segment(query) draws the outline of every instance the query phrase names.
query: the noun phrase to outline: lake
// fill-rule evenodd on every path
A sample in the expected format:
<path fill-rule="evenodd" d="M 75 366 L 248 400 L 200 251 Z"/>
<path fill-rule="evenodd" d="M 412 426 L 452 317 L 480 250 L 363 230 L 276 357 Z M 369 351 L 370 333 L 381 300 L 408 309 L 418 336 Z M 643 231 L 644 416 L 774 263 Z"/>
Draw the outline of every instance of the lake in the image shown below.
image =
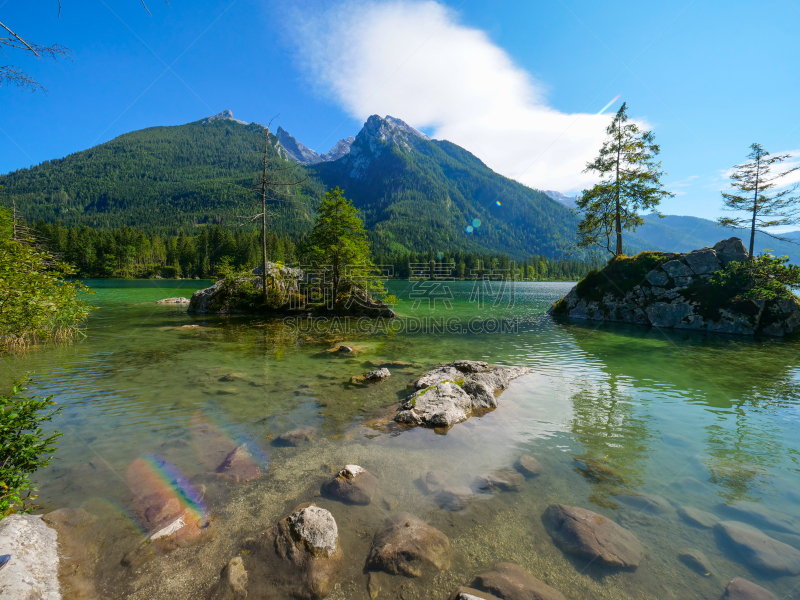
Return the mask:
<path fill-rule="evenodd" d="M 693 526 L 678 516 L 678 507 L 695 507 L 722 519 L 748 522 L 793 547 L 800 548 L 800 421 L 800 342 L 553 321 L 544 311 L 571 288 L 571 283 L 516 283 L 513 288 L 453 281 L 439 296 L 411 282 L 390 281 L 390 291 L 400 297 L 398 326 L 335 322 L 312 328 L 307 322 L 189 315 L 184 308 L 154 304 L 163 297 L 188 296 L 209 281 L 86 281 L 97 292 L 86 338 L 70 345 L 2 359 L 1 385 L 33 372 L 32 394 L 53 395 L 64 409 L 53 425 L 64 433 L 53 465 L 37 473 L 42 511 L 81 506 L 100 520 L 89 546 L 98 562 L 96 580 L 104 598 L 205 598 L 226 562 L 240 551 L 242 541 L 271 526 L 301 502 L 313 501 L 335 515 L 346 562 L 331 598 L 369 599 L 364 563 L 374 532 L 386 516 L 401 511 L 412 513 L 448 535 L 454 551 L 451 569 L 428 579 L 394 577 L 378 598 L 447 598 L 450 592 L 499 561 L 515 562 L 571 599 L 719 599 L 729 579 L 743 576 L 783 598 L 800 598 L 800 577 L 771 575 L 751 566 L 713 531 Z M 409 392 L 408 384 L 435 365 L 462 359 L 529 367 L 530 373 L 513 381 L 494 410 L 444 431 L 385 427 L 385 417 Z M 119 560 L 141 540 L 142 528 L 128 484 L 130 464 L 144 459 L 168 490 L 187 480 L 208 487 L 197 508 L 217 529 L 214 541 L 168 553 L 139 568 L 122 567 Z M 636 571 L 612 571 L 562 553 L 553 543 L 541 519 L 550 502 L 580 506 L 610 518 L 636 534 L 646 554 Z M 516 491 L 479 495 L 465 511 L 442 510 L 419 483 L 420 474 L 443 469 L 461 486 L 487 471 L 510 468 L 522 454 L 536 457 L 543 471 Z M 360 464 L 378 478 L 378 491 L 370 506 L 349 506 L 319 495 L 321 483 L 346 464 Z M 234 448 L 245 442 L 265 475 L 256 481 L 234 484 L 212 474 L 220 462 L 214 448 Z M 300 425 L 317 428 L 315 440 L 293 449 L 275 446 L 277 436 Z M 392 361 L 389 380 L 366 386 L 350 385 L 350 378 Z M 691 549 L 703 552 L 713 568 L 708 574 L 691 571 L 677 556 Z M 660 497 L 665 502 L 644 508 L 637 493 Z M 340 343 L 355 348 L 353 355 L 327 351 Z"/>

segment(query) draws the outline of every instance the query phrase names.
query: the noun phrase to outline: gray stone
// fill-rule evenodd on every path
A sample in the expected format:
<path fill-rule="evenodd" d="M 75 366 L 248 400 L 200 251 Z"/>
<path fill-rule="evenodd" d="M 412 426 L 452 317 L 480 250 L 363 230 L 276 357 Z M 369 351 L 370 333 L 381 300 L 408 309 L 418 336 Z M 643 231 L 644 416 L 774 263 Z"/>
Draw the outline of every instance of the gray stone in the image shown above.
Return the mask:
<path fill-rule="evenodd" d="M 779 600 L 778 597 L 762 587 L 741 578 L 734 578 L 729 583 L 721 599 L 722 600 Z"/>
<path fill-rule="evenodd" d="M 374 382 L 377 381 L 381 381 L 387 379 L 391 376 L 389 369 L 384 367 L 379 369 L 368 372 L 365 376 L 365 380 Z"/>
<path fill-rule="evenodd" d="M 281 435 L 276 438 L 275 445 L 284 446 L 296 447 L 306 442 L 313 440 L 317 431 L 314 427 L 308 426 L 302 426 L 281 434 Z"/>
<path fill-rule="evenodd" d="M 694 277 L 676 277 L 674 280 L 676 289 L 680 289 L 690 286 L 694 281 Z"/>
<path fill-rule="evenodd" d="M 707 576 L 713 573 L 713 569 L 708 559 L 703 552 L 695 549 L 690 549 L 678 555 L 679 560 L 685 565 L 700 575 Z"/>
<path fill-rule="evenodd" d="M 344 345 L 340 345 L 336 350 L 337 352 L 345 354 L 349 354 L 354 352 L 354 348 Z"/>
<path fill-rule="evenodd" d="M 715 530 L 725 542 L 734 547 L 749 566 L 767 573 L 778 575 L 800 575 L 800 551 L 788 545 L 778 541 L 749 525 L 734 521 L 722 521 L 715 526 Z"/>
<path fill-rule="evenodd" d="M 670 303 L 658 302 L 649 306 L 645 309 L 651 324 L 655 327 L 671 328 L 677 324 L 683 319 L 693 313 L 693 307 L 683 302 L 676 302 Z"/>
<path fill-rule="evenodd" d="M 473 587 L 486 591 L 503 600 L 566 600 L 563 594 L 534 577 L 521 567 L 511 563 L 498 563 L 492 570 L 484 573 L 478 574 L 472 584 Z"/>
<path fill-rule="evenodd" d="M 59 561 L 56 531 L 47 526 L 40 516 L 13 514 L 0 520 L 0 554 L 11 554 L 11 559 L 0 572 L 0 597 L 12 600 L 60 600 L 62 596 L 58 579 Z"/>
<path fill-rule="evenodd" d="M 158 304 L 181 305 L 189 305 L 190 301 L 188 298 L 182 297 L 172 297 L 170 298 L 163 299 L 156 302 Z"/>
<path fill-rule="evenodd" d="M 749 258 L 749 254 L 741 239 L 737 237 L 732 237 L 726 240 L 723 240 L 715 244 L 713 248 L 718 258 L 721 262 L 723 266 L 727 266 L 731 261 L 743 262 Z"/>
<path fill-rule="evenodd" d="M 304 504 L 299 506 L 288 516 L 271 528 L 244 542 L 247 553 L 244 558 L 248 576 L 248 595 L 252 598 L 292 597 L 308 600 L 320 600 L 331 592 L 341 569 L 344 557 L 340 546 L 337 527 L 332 515 L 326 510 L 311 504 Z"/>
<path fill-rule="evenodd" d="M 508 469 L 506 470 L 493 471 L 481 475 L 476 478 L 474 484 L 477 489 L 491 491 L 517 491 L 524 482 L 523 476 L 516 471 Z"/>
<path fill-rule="evenodd" d="M 708 248 L 704 248 L 695 250 L 686 255 L 685 261 L 695 274 L 707 274 L 715 272 L 723 268 L 717 257 L 715 250 Z"/>
<path fill-rule="evenodd" d="M 692 276 L 694 274 L 691 268 L 679 260 L 672 260 L 662 265 L 662 268 L 671 278 Z"/>
<path fill-rule="evenodd" d="M 678 515 L 685 521 L 697 527 L 709 529 L 713 528 L 719 520 L 715 515 L 689 506 L 681 506 L 677 511 Z"/>
<path fill-rule="evenodd" d="M 487 370 L 489 367 L 488 363 L 481 361 L 458 360 L 453 362 L 452 365 L 457 369 L 463 372 L 468 373 L 475 373 Z"/>
<path fill-rule="evenodd" d="M 522 455 L 516 462 L 514 466 L 520 472 L 527 477 L 537 477 L 541 472 L 541 465 L 535 458 L 527 455 Z"/>
<path fill-rule="evenodd" d="M 643 554 L 643 548 L 634 534 L 603 516 L 585 509 L 557 504 L 550 504 L 543 515 L 543 521 L 554 542 L 562 551 L 596 561 L 604 566 L 634 569 L 638 566 Z"/>
<path fill-rule="evenodd" d="M 451 549 L 449 540 L 442 532 L 428 525 L 409 513 L 400 513 L 386 519 L 374 539 L 366 563 L 366 569 L 384 571 L 391 574 L 413 577 L 420 577 L 426 572 L 435 572 L 450 569 Z"/>
<path fill-rule="evenodd" d="M 473 499 L 473 491 L 468 487 L 462 486 L 460 487 L 447 487 L 440 490 L 435 497 L 435 501 L 440 508 L 450 511 L 460 511 L 466 509 L 471 503 Z"/>
<path fill-rule="evenodd" d="M 362 505 L 370 504 L 377 485 L 377 479 L 365 469 L 357 465 L 346 465 L 333 478 L 322 485 L 322 492 L 327 495 L 349 504 Z"/>
<path fill-rule="evenodd" d="M 215 600 L 246 600 L 247 596 L 247 585 L 248 579 L 246 570 L 241 557 L 233 557 L 221 571 L 219 585 L 215 596 Z"/>
<path fill-rule="evenodd" d="M 669 277 L 662 269 L 656 269 L 651 271 L 645 276 L 647 280 L 651 285 L 656 286 L 664 286 L 669 282 Z"/>
<path fill-rule="evenodd" d="M 459 385 L 449 382 L 443 382 L 435 386 L 417 393 L 403 405 L 403 410 L 394 418 L 397 422 L 414 425 L 427 425 L 433 427 L 449 427 L 465 420 L 469 417 L 472 407 L 472 399 Z"/>

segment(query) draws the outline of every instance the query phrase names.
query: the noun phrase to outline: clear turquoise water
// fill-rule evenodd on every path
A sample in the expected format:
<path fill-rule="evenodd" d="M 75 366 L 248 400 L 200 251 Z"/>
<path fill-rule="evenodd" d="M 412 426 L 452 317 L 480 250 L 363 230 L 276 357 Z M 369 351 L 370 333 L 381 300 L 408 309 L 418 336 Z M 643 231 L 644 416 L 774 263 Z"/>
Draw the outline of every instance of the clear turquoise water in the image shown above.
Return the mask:
<path fill-rule="evenodd" d="M 594 598 L 719 598 L 730 577 L 740 576 L 764 586 L 783 598 L 800 597 L 798 577 L 770 577 L 748 568 L 710 532 L 687 525 L 671 510 L 653 516 L 625 506 L 616 496 L 622 493 L 648 493 L 724 516 L 726 505 L 750 501 L 784 519 L 800 521 L 799 453 L 800 342 L 655 331 L 630 327 L 555 322 L 543 313 L 572 283 L 521 283 L 495 307 L 491 298 L 480 307 L 471 282 L 451 282 L 452 306 L 413 307 L 411 282 L 391 282 L 391 291 L 404 299 L 397 310 L 419 329 L 428 317 L 452 319 L 479 332 L 406 332 L 389 329 L 370 334 L 305 331 L 277 321 L 189 316 L 183 308 L 155 305 L 156 299 L 189 294 L 207 281 L 90 281 L 96 292 L 87 338 L 71 345 L 2 359 L 0 385 L 33 371 L 32 393 L 53 394 L 65 410 L 54 425 L 64 433 L 56 462 L 38 474 L 44 511 L 59 507 L 83 507 L 103 518 L 111 541 L 102 577 L 113 598 L 205 598 L 222 565 L 236 553 L 241 540 L 269 526 L 294 506 L 312 499 L 332 511 L 339 525 L 348 565 L 332 598 L 368 598 L 362 567 L 373 530 L 390 511 L 408 510 L 448 534 L 457 556 L 450 571 L 435 580 L 399 581 L 385 597 L 447 597 L 450 590 L 499 560 L 515 561 L 574 600 Z M 216 519 L 217 539 L 201 548 L 180 549 L 157 560 L 160 578 L 147 569 L 136 573 L 119 566 L 119 559 L 136 541 L 136 514 L 124 474 L 132 461 L 146 455 L 171 464 L 185 475 L 210 487 L 202 510 Z M 406 385 L 430 367 L 461 358 L 530 367 L 531 374 L 513 382 L 494 412 L 455 426 L 446 435 L 426 429 L 388 431 L 379 425 L 381 416 L 407 393 Z M 540 520 L 549 501 L 579 505 L 615 519 L 638 535 L 648 554 L 636 572 L 615 573 L 577 563 L 554 548 Z M 521 454 L 533 454 L 543 465 L 543 475 L 526 483 L 522 490 L 476 501 L 471 509 L 457 514 L 440 510 L 415 482 L 422 472 L 444 468 L 465 484 L 486 470 L 510 467 Z M 198 434 L 199 423 L 214 430 L 217 440 L 247 441 L 267 471 L 257 482 L 234 484 L 210 476 L 217 455 Z M 317 496 L 327 471 L 347 463 L 361 464 L 380 479 L 379 496 L 370 507 L 347 507 Z M 350 377 L 371 370 L 370 361 L 405 361 L 413 367 L 397 368 L 387 382 L 365 388 L 348 385 Z M 317 440 L 299 449 L 274 447 L 270 439 L 300 424 L 319 428 Z M 710 576 L 697 575 L 678 561 L 677 555 L 689 547 L 702 550 L 715 568 Z M 356 347 L 356 356 L 343 357 L 325 351 L 340 342 Z M 588 476 L 585 461 L 612 469 L 615 477 Z M 498 316 L 509 320 L 503 333 L 490 333 Z M 799 547 L 800 538 L 781 538 Z"/>

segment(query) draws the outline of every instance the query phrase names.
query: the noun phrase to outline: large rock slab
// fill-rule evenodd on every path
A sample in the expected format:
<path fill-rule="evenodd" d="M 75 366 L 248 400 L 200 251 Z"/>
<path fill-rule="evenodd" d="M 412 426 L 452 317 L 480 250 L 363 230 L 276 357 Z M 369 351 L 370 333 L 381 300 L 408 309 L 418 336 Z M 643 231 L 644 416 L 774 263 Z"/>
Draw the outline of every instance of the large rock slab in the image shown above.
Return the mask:
<path fill-rule="evenodd" d="M 715 526 L 715 530 L 720 536 L 724 542 L 729 544 L 736 549 L 746 563 L 752 568 L 776 575 L 800 575 L 800 551 L 784 543 L 772 538 L 755 528 L 744 523 L 733 521 L 721 521 Z"/>
<path fill-rule="evenodd" d="M 779 600 L 778 597 L 762 587 L 741 578 L 735 578 L 729 582 L 721 600 Z"/>
<path fill-rule="evenodd" d="M 525 367 L 491 367 L 487 363 L 478 361 L 456 361 L 450 364 L 441 366 L 428 372 L 414 382 L 415 392 L 405 400 L 394 420 L 403 424 L 433 427 L 450 427 L 469 418 L 476 411 L 483 411 L 497 408 L 497 395 L 507 388 L 511 380 L 529 371 Z"/>
<path fill-rule="evenodd" d="M 322 485 L 322 493 L 349 504 L 362 505 L 370 504 L 377 485 L 377 479 L 361 466 L 355 465 L 347 465 L 331 479 Z"/>
<path fill-rule="evenodd" d="M 0 571 L 0 598 L 12 600 L 61 600 L 62 596 L 58 579 L 59 561 L 56 531 L 47 526 L 40 516 L 22 515 L 14 515 L 6 516 L 0 523 L 0 555 L 11 554 L 11 559 Z"/>
<path fill-rule="evenodd" d="M 306 600 L 320 600 L 331 592 L 341 569 L 344 557 L 339 540 L 337 524 L 330 512 L 313 504 L 302 504 L 274 526 L 245 543 L 245 549 L 249 551 L 243 558 L 248 575 L 248 596 L 252 598 L 294 597 Z"/>
<path fill-rule="evenodd" d="M 643 548 L 634 534 L 607 518 L 586 509 L 558 504 L 550 504 L 543 515 L 543 521 L 554 542 L 562 551 L 596 561 L 604 566 L 632 569 L 638 567 L 643 554 Z"/>
<path fill-rule="evenodd" d="M 695 274 L 709 274 L 720 270 L 722 266 L 719 261 L 715 250 L 711 248 L 704 248 L 695 250 L 686 255 L 685 260 L 686 264 L 690 267 Z"/>
<path fill-rule="evenodd" d="M 477 490 L 491 491 L 518 491 L 524 482 L 524 478 L 519 472 L 508 469 L 489 472 L 481 475 L 476 478 L 473 484 Z"/>
<path fill-rule="evenodd" d="M 707 577 L 713 573 L 713 568 L 710 562 L 706 556 L 702 551 L 695 549 L 688 549 L 678 555 L 678 559 L 689 568 L 699 574 Z"/>
<path fill-rule="evenodd" d="M 714 245 L 713 249 L 723 266 L 727 266 L 732 261 L 743 262 L 749 259 L 749 254 L 741 239 L 736 237 L 732 237 L 726 240 L 723 240 Z"/>
<path fill-rule="evenodd" d="M 532 576 L 520 566 L 510 563 L 498 563 L 491 571 L 480 574 L 476 576 L 472 586 L 504 600 L 566 600 L 565 595 Z"/>
<path fill-rule="evenodd" d="M 376 533 L 366 563 L 366 569 L 384 571 L 391 574 L 413 577 L 420 577 L 426 572 L 434 572 L 450 569 L 451 547 L 448 538 L 440 531 L 428 525 L 409 513 L 400 513 L 385 519 L 380 530 Z"/>

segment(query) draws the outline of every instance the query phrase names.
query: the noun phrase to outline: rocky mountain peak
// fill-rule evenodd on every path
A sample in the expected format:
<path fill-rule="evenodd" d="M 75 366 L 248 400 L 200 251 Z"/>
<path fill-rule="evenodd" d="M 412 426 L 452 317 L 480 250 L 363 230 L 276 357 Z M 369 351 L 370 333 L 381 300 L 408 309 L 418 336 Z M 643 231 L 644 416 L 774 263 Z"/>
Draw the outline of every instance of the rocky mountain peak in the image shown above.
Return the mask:
<path fill-rule="evenodd" d="M 388 115 L 384 118 L 377 115 L 372 115 L 367 120 L 364 126 L 351 145 L 350 154 L 353 166 L 350 176 L 357 179 L 361 177 L 367 167 L 373 159 L 382 155 L 388 145 L 394 145 L 406 152 L 411 152 L 419 141 L 429 141 L 428 137 L 401 120 Z"/>
<path fill-rule="evenodd" d="M 283 148 L 289 157 L 298 162 L 305 164 L 315 164 L 323 161 L 323 158 L 318 155 L 315 151 L 310 149 L 299 142 L 290 134 L 279 125 L 276 134 L 279 143 Z"/>
<path fill-rule="evenodd" d="M 220 120 L 228 120 L 233 121 L 240 124 L 247 125 L 248 123 L 244 121 L 234 118 L 232 111 L 230 109 L 226 109 L 216 115 L 205 118 L 202 122 L 206 123 L 215 121 Z"/>

